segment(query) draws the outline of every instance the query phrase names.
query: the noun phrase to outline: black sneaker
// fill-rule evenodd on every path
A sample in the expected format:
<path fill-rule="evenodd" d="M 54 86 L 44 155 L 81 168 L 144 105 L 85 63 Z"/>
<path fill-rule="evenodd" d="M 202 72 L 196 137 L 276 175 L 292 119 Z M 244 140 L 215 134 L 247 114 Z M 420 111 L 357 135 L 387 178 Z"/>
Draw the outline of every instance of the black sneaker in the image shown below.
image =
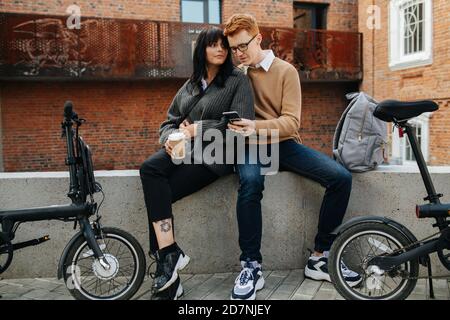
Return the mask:
<path fill-rule="evenodd" d="M 156 292 L 160 292 L 165 290 L 177 280 L 178 276 L 178 271 L 183 269 L 189 263 L 190 259 L 177 245 L 175 250 L 164 255 L 160 257 L 160 250 L 156 254 L 156 261 L 157 265 L 155 273 L 150 273 L 150 276 L 154 279 L 152 287 L 152 290 Z"/>
<path fill-rule="evenodd" d="M 256 296 L 256 292 L 264 287 L 264 280 L 260 264 L 256 261 L 241 261 L 242 269 L 235 281 L 235 284 L 231 296 L 231 300 L 255 300 Z"/>
<path fill-rule="evenodd" d="M 307 264 L 305 268 L 305 277 L 315 280 L 332 282 L 328 270 L 328 253 L 329 252 L 325 251 L 323 256 L 319 256 L 321 257 L 311 255 L 308 260 Z M 341 266 L 341 271 L 347 283 L 351 288 L 357 285 L 362 281 L 362 278 L 357 272 L 350 270 L 342 261 Z"/>
<path fill-rule="evenodd" d="M 177 278 L 173 284 L 169 286 L 166 290 L 159 292 L 153 292 L 150 299 L 153 300 L 177 300 L 182 296 L 184 292 L 182 286 L 180 282 L 180 277 L 177 277 Z"/>

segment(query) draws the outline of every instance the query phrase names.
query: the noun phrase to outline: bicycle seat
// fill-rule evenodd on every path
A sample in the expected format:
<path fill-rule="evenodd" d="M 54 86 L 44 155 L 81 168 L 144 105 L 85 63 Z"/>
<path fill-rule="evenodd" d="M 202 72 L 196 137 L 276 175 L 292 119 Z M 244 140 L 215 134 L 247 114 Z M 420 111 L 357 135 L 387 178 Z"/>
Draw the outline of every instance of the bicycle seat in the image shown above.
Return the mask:
<path fill-rule="evenodd" d="M 438 110 L 438 106 L 435 102 L 428 100 L 405 102 L 394 100 L 384 100 L 378 104 L 374 111 L 374 116 L 384 121 L 388 122 L 399 121 L 403 121 L 420 115 L 425 112 L 430 112 Z"/>

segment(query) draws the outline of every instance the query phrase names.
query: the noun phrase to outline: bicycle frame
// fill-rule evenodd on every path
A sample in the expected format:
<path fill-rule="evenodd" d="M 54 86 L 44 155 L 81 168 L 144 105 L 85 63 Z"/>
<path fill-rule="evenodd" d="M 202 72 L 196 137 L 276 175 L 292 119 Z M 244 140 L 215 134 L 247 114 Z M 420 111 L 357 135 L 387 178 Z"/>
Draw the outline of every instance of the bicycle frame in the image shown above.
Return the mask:
<path fill-rule="evenodd" d="M 439 199 L 443 194 L 437 194 L 421 150 L 418 145 L 417 138 L 413 129 L 405 120 L 401 122 L 394 122 L 399 128 L 399 130 L 405 130 L 418 165 L 422 179 L 428 194 L 424 199 L 429 201 L 431 205 L 438 206 L 440 212 L 447 212 L 447 218 L 450 211 L 450 204 L 441 204 Z M 440 237 L 421 242 L 421 245 L 409 250 L 396 256 L 378 256 L 371 259 L 368 265 L 376 265 L 385 270 L 390 270 L 403 263 L 422 257 L 426 256 L 440 249 Z M 437 226 L 441 232 L 448 227 L 449 223 L 444 215 L 439 216 L 435 214 L 436 224 L 433 226 Z M 417 211 L 418 216 L 420 219 L 419 211 Z M 417 210 L 421 210 L 420 209 L 420 205 Z"/>
<path fill-rule="evenodd" d="M 37 245 L 50 239 L 48 236 L 16 244 L 10 244 L 15 236 L 15 232 L 20 223 L 45 220 L 53 220 L 74 221 L 80 224 L 81 231 L 89 246 L 93 251 L 94 255 L 106 269 L 109 266 L 95 238 L 96 229 L 99 229 L 98 218 L 92 228 L 89 217 L 95 214 L 97 210 L 97 205 L 94 201 L 91 193 L 91 201 L 87 202 L 87 192 L 83 182 L 87 173 L 82 166 L 76 167 L 82 160 L 79 148 L 83 143 L 78 136 L 78 129 L 82 122 L 73 111 L 71 102 L 66 102 L 64 110 L 64 120 L 62 124 L 63 134 L 66 138 L 67 150 L 67 156 L 66 163 L 69 167 L 70 181 L 69 191 L 67 195 L 72 200 L 72 204 L 32 208 L 0 211 L 0 221 L 2 228 L 0 235 L 0 244 L 5 245 L 0 248 L 0 254 L 10 252 L 10 257 L 4 267 L 0 269 L 0 273 L 4 272 L 8 267 L 12 259 L 12 251 L 33 245 Z M 75 152 L 73 128 L 73 123 L 76 123 L 76 134 L 77 152 Z"/>

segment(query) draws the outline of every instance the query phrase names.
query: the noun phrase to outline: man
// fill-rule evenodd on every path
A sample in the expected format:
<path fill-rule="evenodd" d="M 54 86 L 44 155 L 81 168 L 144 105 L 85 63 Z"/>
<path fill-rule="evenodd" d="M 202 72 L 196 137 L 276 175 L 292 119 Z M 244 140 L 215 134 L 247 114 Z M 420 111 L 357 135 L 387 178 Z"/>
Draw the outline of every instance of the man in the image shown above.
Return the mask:
<path fill-rule="evenodd" d="M 312 279 L 330 281 L 327 267 L 328 253 L 335 236 L 329 234 L 342 222 L 347 206 L 351 190 L 352 176 L 345 168 L 327 156 L 302 144 L 298 132 L 300 126 L 301 108 L 301 90 L 298 72 L 292 65 L 274 56 L 272 50 L 262 50 L 261 45 L 262 38 L 255 18 L 247 14 L 234 14 L 226 23 L 224 33 L 227 37 L 233 54 L 245 68 L 254 90 L 256 120 L 243 119 L 228 125 L 230 129 L 242 132 L 254 132 L 256 136 L 268 133 L 267 142 L 273 150 L 279 150 L 279 159 L 280 169 L 290 171 L 320 183 L 326 190 L 321 207 L 314 251 L 311 255 L 305 268 L 305 276 Z M 236 281 L 231 295 L 231 299 L 255 299 L 256 292 L 265 285 L 261 267 L 262 257 L 260 252 L 262 229 L 261 201 L 264 188 L 264 176 L 261 172 L 262 165 L 257 156 L 247 144 L 244 163 L 235 165 L 240 181 L 237 204 L 237 213 L 239 232 L 239 244 L 242 252 L 240 257 L 242 270 Z M 360 275 L 342 266 L 343 272 L 348 283 L 353 286 L 361 281 Z M 278 133 L 279 138 L 274 133 Z"/>

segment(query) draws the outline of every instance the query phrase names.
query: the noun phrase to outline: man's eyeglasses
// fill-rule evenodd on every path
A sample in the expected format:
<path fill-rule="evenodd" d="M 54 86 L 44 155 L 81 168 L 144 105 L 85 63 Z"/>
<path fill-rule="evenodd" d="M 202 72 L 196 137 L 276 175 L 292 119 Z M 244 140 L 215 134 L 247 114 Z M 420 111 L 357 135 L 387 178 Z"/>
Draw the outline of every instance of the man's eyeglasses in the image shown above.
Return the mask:
<path fill-rule="evenodd" d="M 238 50 L 243 53 L 248 50 L 248 46 L 253 39 L 257 36 L 257 34 L 251 38 L 247 43 L 243 43 L 238 45 L 234 47 L 230 47 L 231 50 L 233 54 L 236 54 Z"/>

